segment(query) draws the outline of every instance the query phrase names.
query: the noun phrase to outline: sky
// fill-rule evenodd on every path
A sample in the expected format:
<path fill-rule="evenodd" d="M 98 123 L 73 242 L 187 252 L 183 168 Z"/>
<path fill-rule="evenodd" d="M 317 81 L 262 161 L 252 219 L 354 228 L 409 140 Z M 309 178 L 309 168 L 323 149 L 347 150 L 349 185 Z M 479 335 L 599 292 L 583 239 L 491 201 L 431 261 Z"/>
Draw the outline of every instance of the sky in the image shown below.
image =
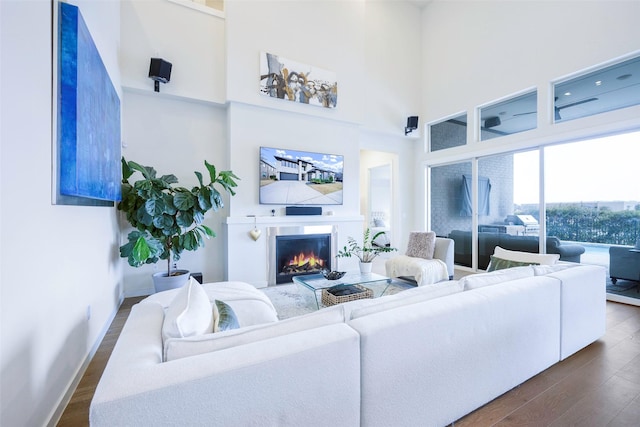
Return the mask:
<path fill-rule="evenodd" d="M 545 152 L 546 187 L 545 194 L 546 202 L 640 201 L 640 131 L 579 142 L 546 147 Z M 539 166 L 538 151 L 533 152 L 519 153 L 514 156 L 514 173 L 515 177 L 514 200 L 515 204 L 538 203 Z"/>
<path fill-rule="evenodd" d="M 295 161 L 299 159 L 312 163 L 316 168 L 342 173 L 343 167 L 343 156 L 339 155 L 319 153 L 298 151 L 294 150 L 279 149 L 266 147 L 261 147 L 261 151 L 260 154 L 263 159 L 273 166 L 275 166 L 275 161 L 274 156 L 282 157 Z"/>

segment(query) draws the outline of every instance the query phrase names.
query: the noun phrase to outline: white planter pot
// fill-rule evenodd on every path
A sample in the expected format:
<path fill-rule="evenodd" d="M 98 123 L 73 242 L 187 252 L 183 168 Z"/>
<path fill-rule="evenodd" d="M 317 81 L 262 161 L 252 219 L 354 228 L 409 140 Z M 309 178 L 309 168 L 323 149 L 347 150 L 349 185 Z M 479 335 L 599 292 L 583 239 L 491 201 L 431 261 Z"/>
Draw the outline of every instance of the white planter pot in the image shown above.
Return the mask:
<path fill-rule="evenodd" d="M 360 262 L 360 270 L 361 274 L 370 274 L 372 270 L 372 262 Z"/>
<path fill-rule="evenodd" d="M 154 287 L 156 292 L 161 292 L 167 290 L 179 288 L 186 284 L 189 280 L 190 274 L 188 270 L 173 270 L 174 275 L 168 277 L 166 272 L 159 272 L 153 274 L 153 279 Z"/>

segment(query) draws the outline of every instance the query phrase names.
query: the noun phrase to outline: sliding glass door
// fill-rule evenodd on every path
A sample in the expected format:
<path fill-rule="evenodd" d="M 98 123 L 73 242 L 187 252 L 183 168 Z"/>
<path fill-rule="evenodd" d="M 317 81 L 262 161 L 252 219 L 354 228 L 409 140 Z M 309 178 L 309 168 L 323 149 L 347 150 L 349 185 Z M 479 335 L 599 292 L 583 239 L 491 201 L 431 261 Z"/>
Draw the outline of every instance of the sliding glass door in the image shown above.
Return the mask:
<path fill-rule="evenodd" d="M 430 222 L 430 228 L 439 236 L 452 238 L 455 242 L 455 249 L 454 260 L 456 264 L 467 267 L 472 267 L 472 217 L 470 199 L 470 194 L 466 185 L 467 177 L 471 177 L 473 164 L 469 161 L 439 166 L 430 168 L 429 179 L 431 189 L 429 202 Z"/>
<path fill-rule="evenodd" d="M 626 298 L 639 298 L 640 272 L 640 187 L 637 183 L 638 163 L 634 154 L 640 146 L 640 132 L 548 146 L 526 151 L 484 156 L 457 163 L 429 167 L 429 225 L 438 235 L 452 238 L 455 243 L 455 264 L 463 269 L 478 270 L 486 269 L 496 246 L 522 251 L 560 254 L 562 261 L 601 265 L 607 269 L 608 295 L 620 295 Z"/>
<path fill-rule="evenodd" d="M 583 249 L 579 259 L 581 263 L 603 265 L 607 270 L 607 294 L 631 298 L 640 298 L 640 252 L 635 252 L 636 246 L 640 246 L 640 186 L 638 182 L 638 158 L 636 154 L 640 145 L 640 132 L 619 135 L 553 146 L 545 148 L 545 175 L 548 183 L 545 194 L 547 235 L 556 237 L 563 243 L 576 245 Z"/>
<path fill-rule="evenodd" d="M 486 270 L 496 246 L 514 250 L 524 250 L 538 253 L 539 243 L 540 220 L 538 199 L 539 195 L 539 160 L 538 150 L 522 153 L 509 153 L 479 158 L 477 179 L 478 247 L 478 269 Z"/>

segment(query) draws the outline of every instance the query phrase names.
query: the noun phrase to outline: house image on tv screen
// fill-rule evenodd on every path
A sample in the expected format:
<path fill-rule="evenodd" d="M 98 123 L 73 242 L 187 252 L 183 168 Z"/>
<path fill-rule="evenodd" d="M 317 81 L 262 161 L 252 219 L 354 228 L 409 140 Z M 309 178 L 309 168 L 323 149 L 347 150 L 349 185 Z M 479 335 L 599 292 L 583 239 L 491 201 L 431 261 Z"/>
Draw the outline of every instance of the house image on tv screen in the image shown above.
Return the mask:
<path fill-rule="evenodd" d="M 312 205 L 340 205 L 343 201 L 343 156 L 339 155 L 260 147 L 260 204 Z"/>

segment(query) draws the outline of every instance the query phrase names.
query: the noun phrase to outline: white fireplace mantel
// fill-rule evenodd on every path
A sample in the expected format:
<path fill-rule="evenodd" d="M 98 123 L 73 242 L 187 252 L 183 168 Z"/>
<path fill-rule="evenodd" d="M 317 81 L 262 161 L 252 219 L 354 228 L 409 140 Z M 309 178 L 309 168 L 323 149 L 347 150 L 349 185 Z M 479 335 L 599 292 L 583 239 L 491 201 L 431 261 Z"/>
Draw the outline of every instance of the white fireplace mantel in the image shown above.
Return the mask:
<path fill-rule="evenodd" d="M 329 225 L 337 227 L 337 241 L 338 248 L 345 247 L 349 235 L 361 241 L 363 229 L 364 217 L 360 215 L 350 216 L 319 215 L 315 216 L 281 216 L 263 216 L 229 217 L 225 220 L 227 251 L 225 278 L 230 281 L 243 281 L 260 288 L 268 285 L 268 233 L 269 227 L 298 226 Z M 357 259 L 349 258 L 339 258 L 337 269 L 344 271 L 358 269 Z M 256 241 L 250 233 L 255 228 L 260 234 Z"/>

